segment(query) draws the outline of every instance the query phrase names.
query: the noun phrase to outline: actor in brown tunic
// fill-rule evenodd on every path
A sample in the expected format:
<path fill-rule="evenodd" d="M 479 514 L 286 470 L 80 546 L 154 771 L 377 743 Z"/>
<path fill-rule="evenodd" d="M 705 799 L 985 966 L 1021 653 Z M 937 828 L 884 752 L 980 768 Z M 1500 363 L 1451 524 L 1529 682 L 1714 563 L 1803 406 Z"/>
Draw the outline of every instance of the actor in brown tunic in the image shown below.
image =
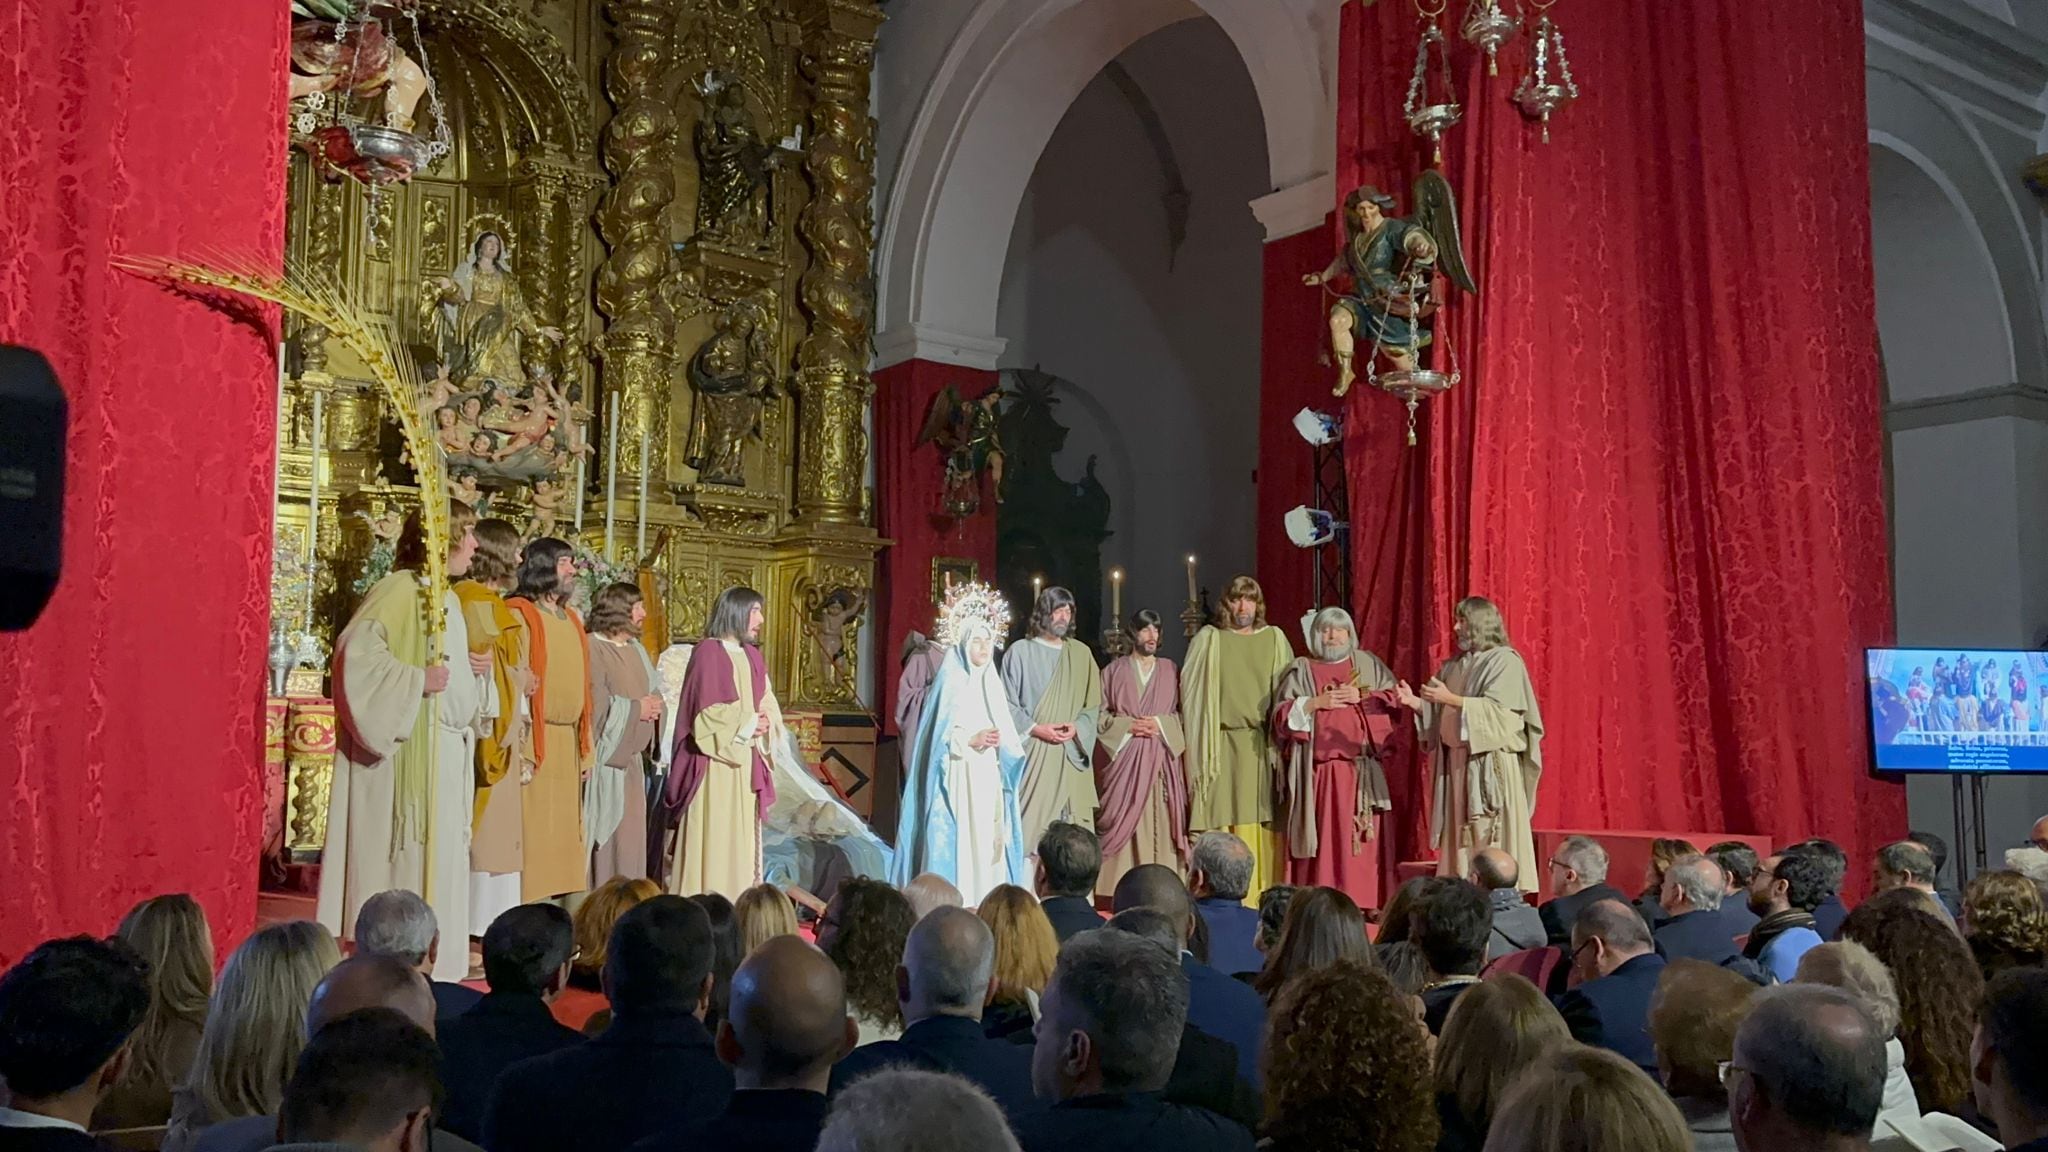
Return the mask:
<path fill-rule="evenodd" d="M 639 879 L 646 875 L 647 814 L 646 755 L 660 726 L 664 701 L 655 688 L 654 669 L 640 640 L 648 613 L 639 587 L 621 582 L 603 588 L 595 598 L 589 622 L 591 698 L 597 719 L 596 766 L 585 786 L 585 836 L 592 846 L 591 887 L 616 877 Z"/>

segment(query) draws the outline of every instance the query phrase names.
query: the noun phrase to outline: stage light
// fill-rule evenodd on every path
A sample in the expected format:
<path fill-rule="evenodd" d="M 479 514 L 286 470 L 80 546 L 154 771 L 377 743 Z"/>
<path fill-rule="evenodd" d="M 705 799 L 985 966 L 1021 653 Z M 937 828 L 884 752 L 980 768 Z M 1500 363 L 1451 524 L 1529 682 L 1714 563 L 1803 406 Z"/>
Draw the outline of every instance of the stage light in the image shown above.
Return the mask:
<path fill-rule="evenodd" d="M 1333 442 L 1338 438 L 1341 426 L 1338 418 L 1304 408 L 1292 419 L 1293 426 L 1300 436 L 1310 445 L 1319 447 Z"/>
<path fill-rule="evenodd" d="M 1334 540 L 1343 526 L 1330 513 L 1303 505 L 1295 507 L 1285 515 L 1284 521 L 1287 534 L 1291 542 L 1302 548 L 1313 548 Z"/>

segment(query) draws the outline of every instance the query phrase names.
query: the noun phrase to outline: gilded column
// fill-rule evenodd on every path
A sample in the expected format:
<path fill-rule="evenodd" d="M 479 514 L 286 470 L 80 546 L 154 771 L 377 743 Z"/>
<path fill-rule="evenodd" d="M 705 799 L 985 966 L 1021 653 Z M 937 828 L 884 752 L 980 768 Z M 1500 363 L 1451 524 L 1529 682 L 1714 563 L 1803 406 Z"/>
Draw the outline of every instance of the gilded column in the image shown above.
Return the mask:
<path fill-rule="evenodd" d="M 675 114 L 669 103 L 670 31 L 675 19 L 673 0 L 608 0 L 605 10 L 617 28 L 617 44 L 606 62 L 606 92 L 616 110 L 605 130 L 602 155 L 613 182 L 599 215 L 600 230 L 609 252 L 597 280 L 597 302 L 607 321 L 602 347 L 606 393 L 619 396 L 621 449 L 618 454 L 620 476 L 639 476 L 638 445 L 644 433 L 651 439 L 650 472 L 657 482 L 665 475 L 669 384 L 675 332 L 674 318 L 659 289 L 670 262 L 668 209 L 675 192 L 671 150 L 676 131 Z"/>
<path fill-rule="evenodd" d="M 800 281 L 800 298 L 812 324 L 798 350 L 796 382 L 800 410 L 796 499 L 801 517 L 807 522 L 857 524 L 863 522 L 862 491 L 866 452 L 864 416 L 873 387 L 867 371 L 872 305 L 872 124 L 868 107 L 874 39 L 882 14 L 872 0 L 817 0 L 805 47 L 804 72 L 812 84 L 811 135 L 805 168 L 813 193 L 798 222 L 811 261 Z"/>

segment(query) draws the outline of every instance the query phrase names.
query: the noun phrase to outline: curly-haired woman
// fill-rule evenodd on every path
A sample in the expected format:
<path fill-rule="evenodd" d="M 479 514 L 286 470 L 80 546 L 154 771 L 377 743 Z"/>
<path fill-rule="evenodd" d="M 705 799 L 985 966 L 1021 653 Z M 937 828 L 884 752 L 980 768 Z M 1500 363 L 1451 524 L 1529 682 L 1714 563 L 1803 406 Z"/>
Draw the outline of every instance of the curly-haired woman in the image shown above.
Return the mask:
<path fill-rule="evenodd" d="M 1963 903 L 1963 916 L 1967 942 L 1986 981 L 2001 971 L 2014 967 L 2041 965 L 2048 954 L 2048 910 L 2044 910 L 2040 889 L 2027 877 L 2015 871 L 2000 870 L 1981 873 L 1970 882 Z"/>
<path fill-rule="evenodd" d="M 1433 1088 L 1428 1035 L 1411 1005 L 1382 973 L 1362 962 L 1349 960 L 1307 972 L 1288 982 L 1273 1000 L 1264 1054 L 1265 1145 L 1272 1152 L 1430 1152 L 1436 1145 L 1440 1125 L 1431 1103 Z"/>
<path fill-rule="evenodd" d="M 879 880 L 855 876 L 843 882 L 819 921 L 817 943 L 839 968 L 845 980 L 848 1005 L 859 1024 L 861 1045 L 898 1037 L 903 1027 L 895 976 L 916 917 L 907 899 L 898 890 Z"/>
<path fill-rule="evenodd" d="M 1906 1053 L 1906 1071 L 1922 1109 L 1961 1115 L 1971 1106 L 1971 1066 L 1969 1055 L 1983 981 L 1975 959 L 1960 937 L 1936 915 L 1897 901 L 1873 900 L 1855 909 L 1843 923 L 1841 937 L 1866 946 L 1892 974 L 1901 1008 L 1898 1035 Z"/>

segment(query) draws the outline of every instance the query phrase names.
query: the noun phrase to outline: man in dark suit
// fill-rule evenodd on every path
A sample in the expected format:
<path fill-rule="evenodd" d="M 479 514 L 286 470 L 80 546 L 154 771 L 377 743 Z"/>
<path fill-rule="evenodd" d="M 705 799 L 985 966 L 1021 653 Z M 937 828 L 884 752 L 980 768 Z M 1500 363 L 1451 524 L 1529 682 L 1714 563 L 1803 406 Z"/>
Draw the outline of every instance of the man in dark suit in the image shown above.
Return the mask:
<path fill-rule="evenodd" d="M 1236 1045 L 1240 1074 L 1255 1084 L 1259 1083 L 1257 1058 L 1265 1026 L 1265 1004 L 1250 987 L 1211 966 L 1196 962 L 1185 949 L 1196 915 L 1184 885 L 1172 869 L 1156 864 L 1147 864 L 1131 870 L 1120 880 L 1113 899 L 1116 912 L 1139 907 L 1155 909 L 1181 928 L 1180 962 L 1189 984 L 1189 1000 L 1185 1015 L 1188 1022 L 1201 1031 Z"/>
<path fill-rule="evenodd" d="M 354 939 L 356 954 L 390 955 L 419 970 L 429 980 L 435 998 L 437 1020 L 449 1020 L 476 1006 L 483 994 L 458 982 L 432 979 L 439 960 L 441 937 L 434 911 L 421 896 L 408 890 L 394 889 L 374 894 L 365 901 L 357 916 Z M 461 945 L 466 962 L 466 934 Z"/>
<path fill-rule="evenodd" d="M 1477 886 L 1463 880 L 1443 878 L 1427 891 L 1411 913 L 1411 940 L 1421 953 L 1428 968 L 1428 980 L 1421 993 L 1427 1027 L 1432 1035 L 1439 1035 L 1455 999 L 1478 983 L 1480 970 L 1485 961 L 1492 913 L 1488 898 Z"/>
<path fill-rule="evenodd" d="M 1039 1096 L 1053 1104 L 1013 1125 L 1022 1152 L 1251 1152 L 1254 1142 L 1248 1129 L 1206 1111 L 1169 1103 L 1160 1095 L 1169 1078 L 1188 1005 L 1188 981 L 1174 959 L 1155 943 L 1124 932 L 1091 932 L 1066 944 L 1044 995 L 1035 1034 L 1033 1081 Z"/>
<path fill-rule="evenodd" d="M 994 942 L 988 926 L 973 913 L 957 908 L 940 908 L 918 921 L 906 941 L 902 964 L 897 969 L 897 993 L 906 1027 L 900 1038 L 866 1045 L 853 1050 L 831 1070 L 830 1089 L 835 1096 L 857 1079 L 889 1065 L 906 1066 L 960 1075 L 984 1089 L 1012 1120 L 1037 1108 L 1030 1081 L 1030 1047 L 986 1037 L 980 1026 L 983 1009 L 994 988 Z"/>
<path fill-rule="evenodd" d="M 87 1133 L 91 1118 L 102 1097 L 118 1083 L 131 1061 L 130 1039 L 148 1012 L 151 997 L 148 966 L 129 946 L 118 941 L 102 942 L 82 936 L 43 943 L 0 977 L 0 1074 L 12 1092 L 11 1107 L 0 1108 L 0 1148 L 10 1152 L 88 1152 L 105 1147 Z"/>
<path fill-rule="evenodd" d="M 1250 886 L 1254 862 L 1249 848 L 1240 838 L 1228 832 L 1214 831 L 1199 835 L 1191 849 L 1192 868 L 1189 888 L 1209 933 L 1208 965 L 1227 976 L 1262 970 L 1265 956 L 1258 951 L 1259 912 L 1243 903 Z"/>
<path fill-rule="evenodd" d="M 1206 1109 L 1256 1131 L 1262 1119 L 1262 1103 L 1257 1090 L 1240 1072 L 1235 1045 L 1185 1024 L 1172 1071 L 1163 1095 L 1168 1102 Z M 1163 914 L 1151 908 L 1132 908 L 1116 914 L 1108 923 L 1108 928 L 1145 938 L 1166 949 L 1169 955 L 1179 956 L 1179 927 Z"/>
<path fill-rule="evenodd" d="M 1721 912 L 1723 880 L 1720 865 L 1702 854 L 1682 856 L 1667 868 L 1658 900 L 1671 916 L 1653 932 L 1656 949 L 1668 961 L 1689 957 L 1722 967 L 1740 955 Z"/>
<path fill-rule="evenodd" d="M 1908 832 L 1907 839 L 1922 846 L 1930 855 L 1935 873 L 1932 878 L 1934 895 L 1953 918 L 1962 916 L 1962 896 L 1958 890 L 1944 883 L 1941 878 L 1949 856 L 1948 846 L 1944 838 L 1931 832 L 1914 830 Z"/>
<path fill-rule="evenodd" d="M 1570 947 L 1574 922 L 1582 909 L 1598 901 L 1614 899 L 1628 904 L 1630 898 L 1606 883 L 1609 859 L 1604 847 L 1590 837 L 1574 836 L 1566 839 L 1552 856 L 1548 864 L 1550 888 L 1555 897 L 1538 908 L 1549 944 L 1558 947 Z"/>
<path fill-rule="evenodd" d="M 740 966 L 731 980 L 728 1016 L 721 1022 L 715 1043 L 720 1059 L 732 1068 L 736 1088 L 723 1114 L 705 1123 L 648 1137 L 635 1145 L 632 1152 L 696 1152 L 713 1149 L 749 1152 L 813 1152 L 827 1115 L 827 1090 L 835 1064 L 858 1043 L 859 1026 L 848 1013 L 844 978 L 831 960 L 801 936 L 785 935 L 763 942 Z M 931 914 L 961 914 L 958 909 L 943 908 Z"/>
<path fill-rule="evenodd" d="M 431 1146 L 432 1109 L 440 1088 L 437 1073 L 439 1055 L 434 1036 L 401 1013 L 389 1008 L 366 1008 L 334 1020 L 311 1037 L 284 1092 L 275 1130 L 280 1141 L 272 1149 L 372 1149 L 423 1150 Z"/>
<path fill-rule="evenodd" d="M 723 1113 L 734 1089 L 733 1073 L 716 1057 L 711 1037 L 702 1024 L 712 988 L 713 945 L 708 917 L 700 906 L 682 897 L 663 895 L 638 904 L 618 920 L 609 938 L 602 980 L 614 1017 L 607 1030 L 584 1044 L 518 1063 L 500 1076 L 485 1113 L 484 1146 L 492 1152 L 616 1152 L 647 1136 L 709 1120 Z"/>
<path fill-rule="evenodd" d="M 513 1064 L 583 1043 L 582 1034 L 555 1021 L 547 1005 L 564 988 L 574 948 L 570 915 L 558 906 L 538 903 L 517 906 L 500 915 L 487 930 L 482 943 L 483 963 L 490 990 L 471 1011 L 438 1026 L 445 1090 L 441 1126 L 469 1140 L 480 1139 L 490 1092 L 500 1074 Z"/>
<path fill-rule="evenodd" d="M 1473 854 L 1471 880 L 1486 894 L 1492 914 L 1486 954 L 1489 960 L 1547 944 L 1547 933 L 1539 911 L 1525 900 L 1518 886 L 1519 870 L 1515 859 L 1501 848 L 1490 847 Z"/>
<path fill-rule="evenodd" d="M 1038 841 L 1035 885 L 1042 907 L 1062 944 L 1075 934 L 1102 926 L 1103 918 L 1094 907 L 1094 890 L 1101 868 L 1099 841 L 1092 831 L 1067 822 L 1053 822 Z"/>
<path fill-rule="evenodd" d="M 1727 1123 L 1736 1147 L 1747 1152 L 1831 1152 L 1872 1147 L 1870 1136 L 1883 1104 L 1887 1076 L 1886 1037 L 1857 998 L 1839 988 L 1796 982 L 1758 992 L 1735 1036 L 1726 1073 Z M 1885 1139 L 1883 1147 L 1954 1147 L 1952 1140 L 1937 1144 Z M 2006 1147 L 2036 1149 L 2037 1145 L 2008 1142 Z"/>
<path fill-rule="evenodd" d="M 1712 845 L 1705 853 L 1721 868 L 1723 898 L 1719 912 L 1732 938 L 1746 936 L 1756 925 L 1759 918 L 1748 906 L 1747 894 L 1760 864 L 1760 859 L 1755 849 L 1743 841 L 1731 840 Z"/>
<path fill-rule="evenodd" d="M 1659 1072 L 1647 1026 L 1648 1009 L 1666 962 L 1656 953 L 1648 927 L 1629 902 L 1602 899 L 1579 912 L 1573 934 L 1571 962 L 1582 982 L 1555 1000 L 1575 1040 L 1610 1050 L 1638 1065 L 1654 1078 Z"/>
<path fill-rule="evenodd" d="M 2048 1032 L 2048 971 L 2030 966 L 2003 971 L 1989 982 L 1982 1002 L 1974 1050 L 1973 1096 L 1980 1114 L 1992 1123 L 2005 1146 L 2015 1152 L 2048 1152 L 2048 1049 L 2040 1041 Z"/>

